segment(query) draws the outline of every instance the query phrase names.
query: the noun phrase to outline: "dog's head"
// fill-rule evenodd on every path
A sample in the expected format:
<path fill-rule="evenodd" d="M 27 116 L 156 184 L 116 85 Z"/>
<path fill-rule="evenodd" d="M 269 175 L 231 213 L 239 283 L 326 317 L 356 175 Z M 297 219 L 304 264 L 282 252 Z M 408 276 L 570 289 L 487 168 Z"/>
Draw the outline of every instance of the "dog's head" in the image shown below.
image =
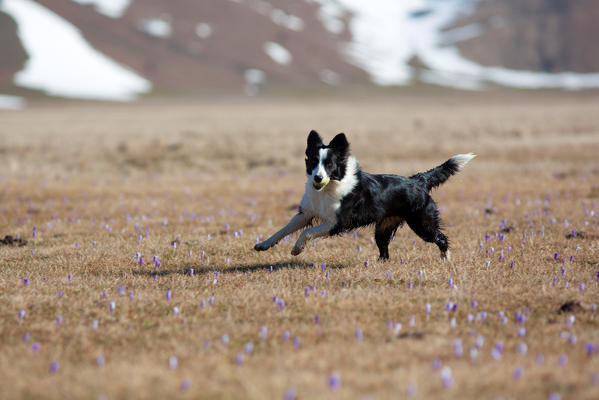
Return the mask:
<path fill-rule="evenodd" d="M 306 153 L 306 173 L 311 183 L 316 190 L 321 190 L 332 180 L 341 181 L 345 175 L 347 161 L 349 154 L 349 144 L 344 133 L 340 133 L 334 137 L 328 145 L 324 144 L 321 137 L 316 131 L 312 130 L 308 135 Z"/>

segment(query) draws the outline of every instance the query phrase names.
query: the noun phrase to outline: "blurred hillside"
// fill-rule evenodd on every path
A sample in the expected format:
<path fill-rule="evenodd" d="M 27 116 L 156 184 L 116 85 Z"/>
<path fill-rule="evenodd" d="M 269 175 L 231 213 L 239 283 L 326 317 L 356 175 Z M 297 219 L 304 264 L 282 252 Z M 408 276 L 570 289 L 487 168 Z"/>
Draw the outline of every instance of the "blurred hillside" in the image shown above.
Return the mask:
<path fill-rule="evenodd" d="M 258 93 L 263 86 L 306 86 L 360 84 L 407 85 L 421 82 L 469 89 L 482 89 L 490 84 L 526 88 L 554 87 L 575 89 L 599 86 L 599 52 L 594 38 L 599 37 L 599 2 L 592 0 L 501 0 L 374 0 L 366 2 L 355 0 L 176 0 L 0 0 L 0 93 L 19 93 L 19 87 L 37 90 L 56 96 L 116 99 L 125 100 L 152 90 L 158 93 Z M 94 97 L 94 89 L 77 91 L 91 81 L 105 88 L 122 84 L 124 93 L 107 92 Z M 94 51 L 98 60 L 93 67 L 87 65 L 86 57 Z M 103 74 L 108 67 L 113 71 L 110 77 Z M 111 77 L 119 75 L 118 84 Z"/>
<path fill-rule="evenodd" d="M 597 42 L 599 35 L 599 2 L 592 0 L 565 1 L 561 0 L 504 0 L 500 1 L 481 1 L 474 14 L 458 21 L 456 26 L 465 26 L 475 24 L 486 27 L 483 34 L 457 44 L 460 51 L 466 58 L 472 59 L 485 65 L 501 65 L 509 68 L 550 72 L 561 72 L 568 71 L 586 73 L 599 71 L 599 46 Z"/>

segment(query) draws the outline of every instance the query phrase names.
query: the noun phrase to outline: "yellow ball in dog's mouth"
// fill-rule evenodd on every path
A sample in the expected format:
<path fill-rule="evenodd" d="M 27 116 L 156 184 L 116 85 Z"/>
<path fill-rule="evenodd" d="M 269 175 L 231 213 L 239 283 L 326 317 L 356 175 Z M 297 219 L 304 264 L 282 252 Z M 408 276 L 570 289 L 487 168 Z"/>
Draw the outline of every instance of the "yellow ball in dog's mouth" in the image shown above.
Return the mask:
<path fill-rule="evenodd" d="M 324 187 L 330 182 L 330 178 L 328 176 L 326 179 L 319 183 L 313 182 L 313 186 L 318 189 L 322 189 Z"/>

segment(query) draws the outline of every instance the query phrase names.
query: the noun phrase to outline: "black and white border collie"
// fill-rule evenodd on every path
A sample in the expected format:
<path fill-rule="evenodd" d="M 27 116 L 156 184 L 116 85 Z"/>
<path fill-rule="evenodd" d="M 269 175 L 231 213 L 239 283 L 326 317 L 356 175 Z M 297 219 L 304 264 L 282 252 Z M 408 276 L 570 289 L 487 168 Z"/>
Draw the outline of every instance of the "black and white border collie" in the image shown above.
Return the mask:
<path fill-rule="evenodd" d="M 375 238 L 379 251 L 381 261 L 389 258 L 388 245 L 397 228 L 406 222 L 413 231 L 426 242 L 435 243 L 439 248 L 443 259 L 448 258 L 448 238 L 440 230 L 441 222 L 439 212 L 436 204 L 430 195 L 431 189 L 442 184 L 451 176 L 458 172 L 475 156 L 473 153 L 456 155 L 440 165 L 428 171 L 407 177 L 389 174 L 370 174 L 361 170 L 356 159 L 350 155 L 348 142 L 344 133 L 340 133 L 334 137 L 328 145 L 324 144 L 319 134 L 314 130 L 309 133 L 305 158 L 307 179 L 305 190 L 298 212 L 285 226 L 265 241 L 255 245 L 255 250 L 262 251 L 269 249 L 286 236 L 305 227 L 310 226 L 301 233 L 291 252 L 292 255 L 299 255 L 307 243 L 316 238 L 332 236 L 371 224 L 375 224 Z M 313 225 L 316 220 L 321 224 Z"/>

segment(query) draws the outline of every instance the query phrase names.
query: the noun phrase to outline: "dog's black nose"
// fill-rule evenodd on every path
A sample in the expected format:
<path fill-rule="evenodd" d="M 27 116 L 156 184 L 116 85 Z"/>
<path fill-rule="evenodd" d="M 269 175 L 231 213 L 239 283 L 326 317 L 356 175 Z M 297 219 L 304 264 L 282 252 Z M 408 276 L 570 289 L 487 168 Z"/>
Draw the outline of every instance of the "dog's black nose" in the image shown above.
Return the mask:
<path fill-rule="evenodd" d="M 316 183 L 320 183 L 322 181 L 322 177 L 319 175 L 315 175 L 314 179 Z"/>

